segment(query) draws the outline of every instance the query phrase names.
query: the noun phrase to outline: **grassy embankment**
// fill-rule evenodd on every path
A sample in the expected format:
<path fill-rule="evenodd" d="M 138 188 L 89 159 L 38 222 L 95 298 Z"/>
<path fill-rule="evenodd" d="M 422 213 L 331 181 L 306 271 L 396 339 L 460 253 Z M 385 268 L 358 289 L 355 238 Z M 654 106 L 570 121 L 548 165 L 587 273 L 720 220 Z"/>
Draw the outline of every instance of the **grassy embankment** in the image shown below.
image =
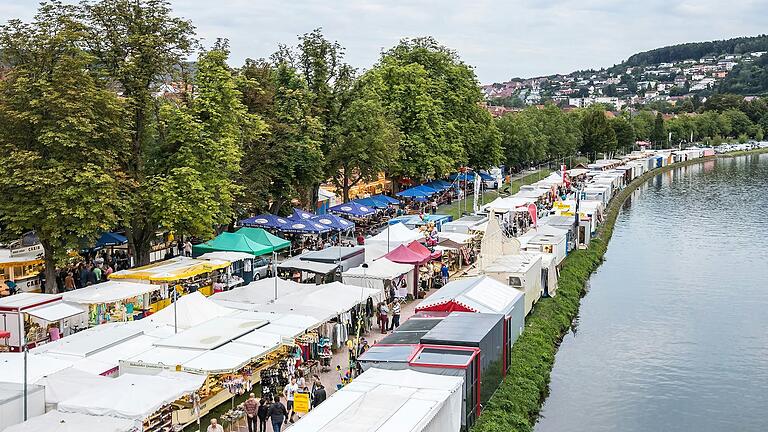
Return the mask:
<path fill-rule="evenodd" d="M 557 296 L 540 300 L 526 320 L 526 329 L 513 346 L 510 371 L 502 384 L 490 400 L 472 431 L 477 432 L 500 432 L 531 431 L 535 425 L 542 404 L 548 395 L 550 375 L 559 345 L 578 313 L 581 298 L 586 294 L 586 284 L 591 274 L 601 264 L 614 228 L 614 224 L 623 203 L 637 187 L 658 174 L 670 169 L 702 162 L 698 159 L 672 165 L 645 174 L 634 181 L 614 198 L 608 207 L 606 221 L 601 227 L 597 238 L 592 240 L 588 249 L 571 252 L 564 262 L 560 276 Z M 766 152 L 768 148 L 752 151 L 717 156 L 728 157 Z"/>

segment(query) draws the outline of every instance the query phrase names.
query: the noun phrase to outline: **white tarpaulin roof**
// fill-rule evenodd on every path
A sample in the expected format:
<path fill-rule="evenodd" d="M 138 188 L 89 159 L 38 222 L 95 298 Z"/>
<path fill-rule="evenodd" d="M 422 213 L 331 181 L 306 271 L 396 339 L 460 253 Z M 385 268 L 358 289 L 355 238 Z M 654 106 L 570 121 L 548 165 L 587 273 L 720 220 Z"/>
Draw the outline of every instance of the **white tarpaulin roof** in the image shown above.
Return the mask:
<path fill-rule="evenodd" d="M 330 273 L 336 270 L 339 264 L 333 264 L 317 262 L 313 261 L 303 260 L 298 257 L 295 257 L 278 264 L 278 269 L 294 269 L 313 273 L 324 274 Z"/>
<path fill-rule="evenodd" d="M 356 305 L 366 301 L 368 297 L 375 297 L 379 296 L 381 290 L 356 286 L 346 285 L 339 282 L 333 282 L 329 284 L 319 285 L 317 289 L 298 292 L 290 295 L 279 297 L 273 304 L 284 304 L 311 307 L 316 307 L 320 309 L 333 311 L 334 315 L 345 312 L 351 309 Z"/>
<path fill-rule="evenodd" d="M 143 352 L 128 359 L 123 359 L 132 362 L 143 363 L 149 365 L 159 365 L 170 366 L 181 365 L 189 361 L 202 354 L 204 351 L 189 349 L 166 347 L 155 347 L 153 349 Z"/>
<path fill-rule="evenodd" d="M 399 245 L 400 244 L 406 243 L 423 238 L 423 234 L 416 231 L 412 230 L 402 223 L 396 223 L 389 226 L 376 235 L 365 240 L 365 244 L 373 242 L 381 242 L 386 244 L 388 240 L 391 244 Z"/>
<path fill-rule="evenodd" d="M 42 378 L 49 375 L 71 366 L 72 362 L 60 359 L 46 357 L 29 353 L 27 363 L 27 383 L 35 383 Z M 23 383 L 24 353 L 14 353 L 0 352 L 0 382 Z"/>
<path fill-rule="evenodd" d="M 184 370 L 203 372 L 213 374 L 230 373 L 241 369 L 254 359 L 262 357 L 274 350 L 274 347 L 269 348 L 256 345 L 235 342 L 231 342 L 213 350 L 207 351 L 188 361 L 183 364 Z"/>
<path fill-rule="evenodd" d="M 251 320 L 228 317 L 224 317 L 214 319 L 210 321 L 183 331 L 171 337 L 156 341 L 155 346 L 162 346 L 182 348 L 206 350 L 218 347 L 257 328 L 264 326 L 268 322 L 261 320 Z"/>
<path fill-rule="evenodd" d="M 83 307 L 62 302 L 56 302 L 51 304 L 37 307 L 24 311 L 28 314 L 49 322 L 59 321 L 77 315 L 86 313 L 86 311 Z"/>
<path fill-rule="evenodd" d="M 173 378 L 163 375 L 146 375 L 124 374 L 101 385 L 92 386 L 88 391 L 59 402 L 58 409 L 63 412 L 71 412 L 101 416 L 108 416 L 138 420 L 143 420 L 162 407 L 199 388 L 206 377 L 187 374 L 183 377 Z"/>
<path fill-rule="evenodd" d="M 374 261 L 368 262 L 368 268 L 366 269 L 361 266 L 359 267 L 353 268 L 343 273 L 343 279 L 350 278 L 362 278 L 385 279 L 393 279 L 409 272 L 414 269 L 413 265 L 407 264 L 395 263 L 385 258 L 381 258 Z"/>
<path fill-rule="evenodd" d="M 14 295 L 0 298 L 0 307 L 17 309 L 18 308 L 23 308 L 39 304 L 51 300 L 56 300 L 61 298 L 61 294 L 54 294 L 32 293 L 21 292 Z"/>
<path fill-rule="evenodd" d="M 87 415 L 76 413 L 67 413 L 54 410 L 40 416 L 33 417 L 23 423 L 8 427 L 4 432 L 107 432 L 127 432 L 135 430 L 133 420 L 112 417 Z"/>
<path fill-rule="evenodd" d="M 203 254 L 197 257 L 198 259 L 211 260 L 216 260 L 233 262 L 242 260 L 251 259 L 251 260 L 255 258 L 253 254 L 243 252 L 227 251 L 215 251 Z"/>
<path fill-rule="evenodd" d="M 440 232 L 438 238 L 441 240 L 446 239 L 452 241 L 456 243 L 461 244 L 469 243 L 475 236 L 473 235 L 455 232 Z"/>
<path fill-rule="evenodd" d="M 87 304 L 98 304 L 111 303 L 139 296 L 153 291 L 160 290 L 162 286 L 145 283 L 111 280 L 109 281 L 67 292 L 63 294 L 63 300 L 70 303 Z"/>
<path fill-rule="evenodd" d="M 426 309 L 453 301 L 479 313 L 509 314 L 518 300 L 524 296 L 522 292 L 514 289 L 492 278 L 485 276 L 480 276 L 452 281 L 424 300 L 417 306 L 417 310 Z"/>
<path fill-rule="evenodd" d="M 248 344 L 270 348 L 277 348 L 281 343 L 281 338 L 278 334 L 264 332 L 257 330 L 238 338 L 238 339 L 234 341 L 244 344 Z"/>
<path fill-rule="evenodd" d="M 31 350 L 31 352 L 38 353 L 47 353 L 61 355 L 84 357 L 91 355 L 106 348 L 116 345 L 136 336 L 142 334 L 142 329 L 130 322 L 128 323 L 111 323 L 99 325 L 52 342 L 42 345 Z"/>
<path fill-rule="evenodd" d="M 362 374 L 309 413 L 291 427 L 292 432 L 333 432 L 341 430 L 348 432 L 416 432 L 459 431 L 461 427 L 462 391 L 463 379 L 459 377 L 436 375 L 408 370 L 395 371 L 372 368 Z"/>
<path fill-rule="evenodd" d="M 201 324 L 212 319 L 222 317 L 235 315 L 238 311 L 230 308 L 224 307 L 206 297 L 198 291 L 187 295 L 182 296 L 177 298 L 175 309 L 173 304 L 141 320 L 140 323 L 150 323 L 170 325 L 174 325 L 174 313 L 176 318 L 178 328 L 183 329 L 187 329 Z"/>
<path fill-rule="evenodd" d="M 224 301 L 238 303 L 265 304 L 274 299 L 275 287 L 275 278 L 267 278 L 252 282 L 247 285 L 218 293 L 212 295 L 208 298 L 215 301 Z M 282 296 L 306 289 L 309 287 L 318 287 L 314 284 L 300 284 L 294 281 L 277 278 L 278 295 Z M 231 307 L 231 303 L 220 303 Z"/>
<path fill-rule="evenodd" d="M 93 386 L 101 385 L 106 382 L 111 382 L 112 378 L 105 377 L 97 374 L 87 372 L 72 368 L 67 368 L 49 375 L 36 383 L 45 387 L 45 400 L 47 404 L 56 404 L 63 400 L 67 399 L 87 390 Z"/>

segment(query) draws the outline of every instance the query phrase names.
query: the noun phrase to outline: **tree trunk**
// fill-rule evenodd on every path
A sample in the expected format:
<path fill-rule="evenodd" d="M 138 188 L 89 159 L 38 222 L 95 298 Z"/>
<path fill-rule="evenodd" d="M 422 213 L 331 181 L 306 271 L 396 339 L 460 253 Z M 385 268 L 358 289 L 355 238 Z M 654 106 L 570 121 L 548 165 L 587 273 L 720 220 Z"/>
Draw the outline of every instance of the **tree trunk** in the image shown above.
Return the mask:
<path fill-rule="evenodd" d="M 151 245 L 151 241 L 154 230 L 143 221 L 141 222 L 134 222 L 132 228 L 128 230 L 129 246 L 129 250 L 134 261 L 133 266 L 142 266 L 150 263 Z"/>
<path fill-rule="evenodd" d="M 58 292 L 56 281 L 57 274 L 54 256 L 54 249 L 50 242 L 40 239 L 44 250 L 44 262 L 45 286 L 41 286 L 40 289 L 45 293 L 54 294 Z"/>
<path fill-rule="evenodd" d="M 342 168 L 342 194 L 343 202 L 345 203 L 350 201 L 349 192 L 350 188 L 348 170 L 346 166 Z"/>

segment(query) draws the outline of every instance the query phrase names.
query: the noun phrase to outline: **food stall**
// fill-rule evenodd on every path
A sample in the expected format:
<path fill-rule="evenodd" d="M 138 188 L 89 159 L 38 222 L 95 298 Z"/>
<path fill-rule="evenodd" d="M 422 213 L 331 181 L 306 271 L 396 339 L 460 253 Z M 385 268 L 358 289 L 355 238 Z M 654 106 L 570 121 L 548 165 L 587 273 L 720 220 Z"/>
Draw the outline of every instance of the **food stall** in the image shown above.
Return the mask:
<path fill-rule="evenodd" d="M 222 277 L 224 269 L 230 266 L 231 262 L 222 260 L 203 260 L 186 257 L 177 257 L 141 267 L 115 272 L 110 275 L 110 279 L 148 283 L 176 288 L 180 295 L 186 294 L 198 291 L 207 296 L 213 294 L 213 284 L 218 283 L 223 283 Z M 171 304 L 171 295 L 164 298 L 160 298 L 150 304 L 150 309 L 156 311 Z"/>
<path fill-rule="evenodd" d="M 0 345 L 0 350 L 20 352 L 24 345 L 31 348 L 51 340 L 55 340 L 70 334 L 76 328 L 84 325 L 87 319 L 85 309 L 76 305 L 67 304 L 62 301 L 62 294 L 19 293 L 15 295 L 0 299 L 0 331 L 10 332 L 10 338 L 0 340 L 4 342 L 7 341 L 6 345 Z"/>
<path fill-rule="evenodd" d="M 96 325 L 116 321 L 131 321 L 143 318 L 148 311 L 154 311 L 151 305 L 158 303 L 167 292 L 162 286 L 146 283 L 130 282 L 119 280 L 111 280 L 106 282 L 100 283 L 64 293 L 62 298 L 65 302 L 79 305 L 88 308 L 89 325 Z"/>
<path fill-rule="evenodd" d="M 342 274 L 342 280 L 344 284 L 380 289 L 382 293 L 387 293 L 390 287 L 394 285 L 397 291 L 397 297 L 404 297 L 415 289 L 414 280 L 414 266 L 410 264 L 402 264 L 393 262 L 385 258 L 381 258 L 374 261 L 368 262 L 366 265 L 350 269 Z"/>
<path fill-rule="evenodd" d="M 41 256 L 43 251 L 41 245 L 37 245 L 24 248 L 10 249 L 5 248 L 0 249 L 0 297 L 10 295 L 4 281 L 11 281 L 15 283 L 18 292 L 40 292 L 41 288 L 40 286 L 39 275 L 43 268 L 44 261 Z"/>
<path fill-rule="evenodd" d="M 253 280 L 254 270 L 253 264 L 255 258 L 252 254 L 241 252 L 218 251 L 216 252 L 210 252 L 200 255 L 197 259 L 219 261 L 228 261 L 232 264 L 225 270 L 226 276 L 224 280 L 224 290 L 226 290 L 249 283 Z"/>

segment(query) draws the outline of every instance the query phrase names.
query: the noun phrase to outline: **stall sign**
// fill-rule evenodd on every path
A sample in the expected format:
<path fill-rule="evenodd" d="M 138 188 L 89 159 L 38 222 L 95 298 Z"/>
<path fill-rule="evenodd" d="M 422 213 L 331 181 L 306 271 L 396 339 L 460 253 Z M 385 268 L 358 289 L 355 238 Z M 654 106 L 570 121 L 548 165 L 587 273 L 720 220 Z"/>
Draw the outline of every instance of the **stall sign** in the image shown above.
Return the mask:
<path fill-rule="evenodd" d="M 295 412 L 303 413 L 307 413 L 309 410 L 309 393 L 296 393 L 294 396 L 294 401 L 293 408 Z"/>
<path fill-rule="evenodd" d="M 41 244 L 37 244 L 29 246 L 11 249 L 10 252 L 10 256 L 13 257 L 27 256 L 39 258 L 43 256 L 44 250 Z"/>

